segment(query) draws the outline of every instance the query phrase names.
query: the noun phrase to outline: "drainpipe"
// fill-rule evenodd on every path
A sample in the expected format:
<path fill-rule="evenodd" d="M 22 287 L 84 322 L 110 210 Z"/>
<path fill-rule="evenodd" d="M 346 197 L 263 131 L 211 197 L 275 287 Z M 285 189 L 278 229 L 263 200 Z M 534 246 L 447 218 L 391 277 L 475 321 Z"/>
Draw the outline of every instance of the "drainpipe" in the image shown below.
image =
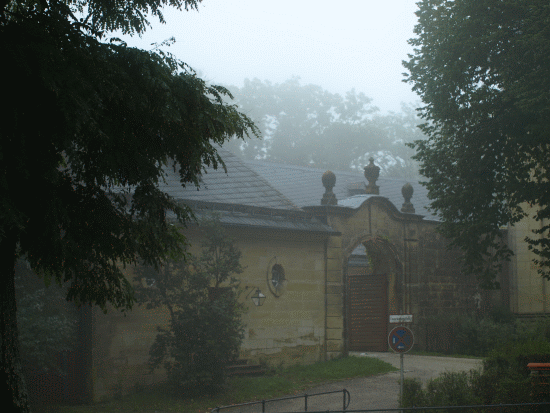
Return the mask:
<path fill-rule="evenodd" d="M 540 277 L 542 281 L 542 286 L 543 306 L 543 313 L 547 313 L 547 281 L 544 277 Z M 541 219 L 540 223 L 541 231 L 544 225 L 544 219 Z M 542 232 L 541 232 L 540 237 L 543 238 L 544 236 Z"/>
<path fill-rule="evenodd" d="M 406 281 L 407 275 L 407 268 L 408 270 L 407 261 L 408 256 L 407 251 L 407 241 L 406 222 L 403 222 L 403 231 L 404 236 L 403 241 L 403 267 L 402 282 L 403 286 L 402 297 L 402 312 L 405 314 L 409 314 L 408 309 L 410 298 L 408 295 L 408 290 Z"/>
<path fill-rule="evenodd" d="M 324 296 L 325 306 L 324 310 L 325 315 L 324 320 L 324 361 L 327 361 L 328 357 L 327 356 L 327 337 L 328 319 L 327 321 L 328 313 L 328 291 L 327 287 L 328 283 L 328 242 L 329 238 L 326 238 L 324 244 Z"/>

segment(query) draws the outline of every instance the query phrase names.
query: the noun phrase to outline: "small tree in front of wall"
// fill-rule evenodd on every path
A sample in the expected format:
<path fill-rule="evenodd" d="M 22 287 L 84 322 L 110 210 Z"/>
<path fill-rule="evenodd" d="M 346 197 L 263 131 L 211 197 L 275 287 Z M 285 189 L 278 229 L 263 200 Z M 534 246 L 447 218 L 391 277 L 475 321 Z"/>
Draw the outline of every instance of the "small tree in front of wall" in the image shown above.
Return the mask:
<path fill-rule="evenodd" d="M 50 371 L 59 374 L 65 374 L 58 362 L 56 357 L 60 352 L 69 351 L 76 349 L 76 342 L 78 315 L 76 306 L 65 299 L 66 288 L 63 284 L 60 288 L 49 288 L 45 286 L 43 281 L 32 271 L 29 264 L 25 259 L 21 258 L 15 263 L 15 288 L 17 304 L 17 320 L 22 361 L 25 369 L 44 372 Z"/>
<path fill-rule="evenodd" d="M 204 237 L 201 254 L 197 256 L 189 255 L 183 260 L 167 262 L 161 270 L 155 272 L 152 268 L 140 267 L 136 270 L 137 277 L 136 299 L 139 304 L 145 304 L 148 309 L 164 307 L 168 310 L 170 318 L 168 328 L 158 327 L 158 334 L 150 350 L 150 363 L 152 370 L 162 366 L 166 368 L 169 386 L 180 395 L 189 396 L 204 393 L 215 393 L 221 389 L 226 379 L 225 368 L 237 358 L 243 335 L 244 328 L 241 317 L 245 307 L 238 302 L 238 283 L 234 275 L 242 273 L 243 269 L 240 263 L 241 254 L 220 224 L 219 217 L 213 216 L 199 221 Z"/>

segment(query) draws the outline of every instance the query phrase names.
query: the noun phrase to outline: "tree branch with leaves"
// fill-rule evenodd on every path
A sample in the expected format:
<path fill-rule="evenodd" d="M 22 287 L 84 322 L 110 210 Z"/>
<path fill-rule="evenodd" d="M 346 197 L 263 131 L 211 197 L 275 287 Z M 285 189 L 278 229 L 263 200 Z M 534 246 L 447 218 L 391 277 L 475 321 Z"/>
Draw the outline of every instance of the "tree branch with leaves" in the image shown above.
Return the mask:
<path fill-rule="evenodd" d="M 422 98 L 421 116 L 426 122 L 421 128 L 429 139 L 413 143 L 421 174 L 428 178 L 426 185 L 432 209 L 441 219 L 440 231 L 452 241 L 451 246 L 464 250 L 465 270 L 477 275 L 484 287 L 497 287 L 495 280 L 503 262 L 511 257 L 512 251 L 507 247 L 502 229 L 529 216 L 541 224 L 526 240 L 530 248 L 538 255 L 534 261 L 539 267 L 539 274 L 550 279 L 550 258 L 549 223 L 550 211 L 548 130 L 550 126 L 550 74 L 549 70 L 550 34 L 547 23 L 550 16 L 550 6 L 547 1 L 491 0 L 424 0 L 419 2 L 418 23 L 415 28 L 416 37 L 408 41 L 415 49 L 404 64 L 408 72 L 405 79 Z M 530 212 L 530 206 L 536 206 L 536 212 Z"/>
<path fill-rule="evenodd" d="M 174 226 L 167 225 L 166 212 L 173 212 L 182 226 L 191 218 L 191 211 L 160 191 L 157 186 L 168 166 L 176 168 L 182 185 L 199 185 L 199 176 L 206 166 L 224 166 L 215 148 L 233 137 L 241 139 L 259 134 L 252 121 L 223 99 L 232 97 L 226 88 L 206 85 L 187 65 L 160 49 L 148 51 L 132 48 L 107 35 L 116 29 L 131 34 L 140 34 L 148 27 L 147 12 L 163 21 L 161 9 L 165 5 L 196 10 L 198 0 L 140 0 L 136 2 L 31 0 L 0 3 L 0 51 L 4 64 L 3 110 L 0 115 L 0 266 L 5 286 L 0 295 L 0 331 L 2 339 L 2 368 L 0 372 L 3 400 L 12 400 L 18 411 L 28 411 L 19 358 L 14 281 L 14 268 L 17 258 L 25 255 L 34 272 L 59 284 L 68 283 L 67 298 L 79 304 L 94 304 L 106 311 L 109 304 L 118 309 L 130 309 L 134 301 L 132 288 L 120 268 L 141 261 L 156 268 L 173 254 L 181 254 L 185 249 L 185 239 Z M 90 14 L 88 19 L 76 19 L 77 11 Z"/>

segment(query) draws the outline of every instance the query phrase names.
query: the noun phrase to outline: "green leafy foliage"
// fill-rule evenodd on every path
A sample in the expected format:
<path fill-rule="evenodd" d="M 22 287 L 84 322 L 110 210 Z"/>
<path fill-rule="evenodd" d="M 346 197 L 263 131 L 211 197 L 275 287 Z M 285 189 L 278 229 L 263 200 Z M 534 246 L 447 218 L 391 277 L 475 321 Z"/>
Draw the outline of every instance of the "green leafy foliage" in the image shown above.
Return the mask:
<path fill-rule="evenodd" d="M 477 396 L 475 386 L 479 377 L 479 372 L 473 370 L 468 373 L 464 372 L 446 372 L 428 382 L 426 388 L 423 388 L 422 383 L 419 379 L 404 379 L 403 388 L 403 394 L 400 403 L 401 407 L 425 407 L 448 406 L 460 406 L 481 404 L 481 399 Z M 421 410 L 419 411 L 425 413 L 432 410 Z M 447 410 L 438 410 L 435 412 L 443 412 Z"/>
<path fill-rule="evenodd" d="M 26 253 L 32 267 L 57 280 L 71 280 L 69 299 L 95 303 L 104 308 L 108 301 L 117 307 L 131 305 L 131 290 L 116 264 L 136 263 L 139 258 L 156 267 L 167 255 L 167 251 L 182 252 L 183 239 L 174 228 L 166 225 L 165 211 L 174 211 L 181 223 L 189 218 L 189 210 L 176 204 L 154 186 L 163 176 L 163 167 L 174 162 L 183 183 L 196 183 L 204 165 L 223 165 L 213 145 L 222 143 L 233 136 L 242 137 L 255 130 L 251 121 L 221 99 L 230 93 L 220 86 L 208 86 L 180 61 L 158 50 L 144 51 L 115 42 L 101 43 L 97 36 L 86 34 L 79 21 L 73 21 L 65 14 L 70 6 L 53 2 L 42 12 L 32 9 L 0 26 L 1 52 L 9 63 L 6 75 L 18 88 L 5 90 L 4 98 L 11 103 L 2 113 L 3 124 L 1 152 L 4 156 L 0 178 L 3 190 L 0 210 L 3 217 L 2 231 L 13 228 L 19 251 Z M 101 12 L 109 17 L 109 6 Z"/>
<path fill-rule="evenodd" d="M 421 322 L 418 334 L 425 337 L 426 343 L 426 350 L 447 354 L 454 354 L 474 356 L 488 356 L 497 346 L 508 345 L 512 346 L 517 342 L 543 340 L 550 342 L 550 320 L 545 317 L 533 320 L 515 317 L 509 310 L 502 308 L 495 308 L 486 316 L 454 316 L 444 317 L 440 316 L 428 317 Z"/>
<path fill-rule="evenodd" d="M 241 254 L 219 223 L 219 218 L 212 217 L 200 220 L 200 227 L 204 235 L 201 256 L 189 256 L 186 261 L 173 261 L 168 263 L 159 271 L 145 267 L 137 267 L 137 280 L 136 295 L 139 303 L 151 308 L 166 307 L 170 314 L 170 328 L 158 328 L 159 333 L 150 351 L 150 362 L 153 369 L 162 366 L 167 370 L 169 387 L 184 397 L 195 396 L 202 393 L 214 393 L 219 391 L 226 380 L 225 367 L 237 358 L 243 335 L 244 327 L 240 318 L 245 308 L 238 301 L 238 283 L 234 276 L 244 271 L 239 263 Z"/>
<path fill-rule="evenodd" d="M 541 224 L 526 241 L 538 257 L 533 261 L 540 266 L 539 274 L 550 278 L 550 242 L 548 221 L 543 221 L 550 216 L 550 203 L 547 131 L 549 127 L 550 97 L 546 91 L 550 85 L 549 61 L 550 35 L 547 22 L 550 15 L 550 6 L 546 0 L 525 1 L 515 0 L 423 0 L 418 3 L 416 37 L 408 41 L 416 49 L 404 64 L 408 72 L 405 79 L 420 96 L 424 104 L 419 113 L 426 122 L 421 128 L 429 139 L 414 142 L 421 174 L 428 178 L 426 183 L 432 208 L 442 219 L 440 231 L 452 241 L 451 247 L 460 247 L 464 252 L 465 270 L 478 276 L 482 286 L 488 288 L 499 287 L 494 278 L 512 252 L 504 243 L 502 227 L 519 221 L 529 215 Z M 534 211 L 528 208 L 537 205 Z"/>
<path fill-rule="evenodd" d="M 14 267 L 17 256 L 25 256 L 34 271 L 47 283 L 68 284 L 67 298 L 79 304 L 96 304 L 106 312 L 108 303 L 121 310 L 130 309 L 134 301 L 132 288 L 120 268 L 141 261 L 156 268 L 169 257 L 182 254 L 185 249 L 185 240 L 176 227 L 167 223 L 166 214 L 172 212 L 183 226 L 192 216 L 189 210 L 158 190 L 157 184 L 164 176 L 164 168 L 173 167 L 179 174 L 182 185 L 199 183 L 199 176 L 205 166 L 224 166 L 215 147 L 234 137 L 258 136 L 258 131 L 250 119 L 224 100 L 232 97 L 226 88 L 205 83 L 186 65 L 158 47 L 149 51 L 129 47 L 118 39 L 106 37 L 114 30 L 140 35 L 148 25 L 147 13 L 164 20 L 160 9 L 165 5 L 196 10 L 198 0 L 150 0 L 124 1 L 0 0 L 0 46 L 5 84 L 2 91 L 3 107 L 0 118 L 0 266 L 7 288 L 3 289 L 0 301 L 3 367 L 0 371 L 5 400 L 13 399 L 17 409 L 27 410 L 19 362 L 14 281 Z"/>
<path fill-rule="evenodd" d="M 78 317 L 76 307 L 65 300 L 66 291 L 55 286 L 45 287 L 43 283 L 30 269 L 29 264 L 22 259 L 17 262 L 15 283 L 16 287 L 16 296 L 18 308 L 17 317 L 22 363 L 28 368 L 39 371 L 51 371 L 59 374 L 63 374 L 56 357 L 60 352 L 74 350 L 76 346 L 76 338 Z"/>
<path fill-rule="evenodd" d="M 413 178 L 417 176 L 416 164 L 410 159 L 414 152 L 404 144 L 422 138 L 414 109 L 409 105 L 403 105 L 401 113 L 384 115 L 378 114 L 378 109 L 365 94 L 352 89 L 343 96 L 329 92 L 317 85 L 302 85 L 299 77 L 294 77 L 280 84 L 273 84 L 267 81 L 245 79 L 243 87 L 230 87 L 241 110 L 252 118 L 261 130 L 264 141 L 231 142 L 233 151 L 249 159 L 265 159 L 269 161 L 336 170 L 362 170 L 370 156 L 374 156 L 383 176 L 395 176 Z"/>
<path fill-rule="evenodd" d="M 427 406 L 426 394 L 423 388 L 422 383 L 419 379 L 404 378 L 403 385 L 403 394 L 401 395 L 400 404 L 401 407 L 414 407 Z"/>
<path fill-rule="evenodd" d="M 534 389 L 537 378 L 531 376 L 527 364 L 533 362 L 550 362 L 550 343 L 539 339 L 522 341 L 507 344 L 494 349 L 483 362 L 483 370 L 476 384 L 476 391 L 485 404 L 515 403 L 543 401 Z"/>
<path fill-rule="evenodd" d="M 54 8 L 63 6 L 66 11 L 73 20 L 78 22 L 85 28 L 94 33 L 100 34 L 120 30 L 125 34 L 142 34 L 150 25 L 146 15 L 150 14 L 158 18 L 161 23 L 166 23 L 161 9 L 165 6 L 175 7 L 179 10 L 198 10 L 198 4 L 203 0 L 137 0 L 127 5 L 118 4 L 108 0 L 68 0 L 60 1 L 20 0 L 2 0 L 2 9 L 10 19 L 17 19 L 23 17 L 31 10 L 37 10 L 42 13 Z M 78 12 L 86 17 L 78 20 L 73 16 Z"/>
<path fill-rule="evenodd" d="M 548 363 L 550 359 L 550 342 L 536 340 L 511 343 L 493 350 L 483 362 L 482 371 L 474 370 L 467 372 L 447 372 L 428 382 L 424 389 L 419 379 L 405 379 L 401 407 L 414 407 L 455 406 L 479 404 L 501 404 L 530 403 L 550 400 L 550 395 L 546 386 L 538 387 L 538 378 L 530 374 L 527 364 L 534 362 L 543 362 Z M 509 412 L 522 412 L 521 408 L 509 408 Z"/>

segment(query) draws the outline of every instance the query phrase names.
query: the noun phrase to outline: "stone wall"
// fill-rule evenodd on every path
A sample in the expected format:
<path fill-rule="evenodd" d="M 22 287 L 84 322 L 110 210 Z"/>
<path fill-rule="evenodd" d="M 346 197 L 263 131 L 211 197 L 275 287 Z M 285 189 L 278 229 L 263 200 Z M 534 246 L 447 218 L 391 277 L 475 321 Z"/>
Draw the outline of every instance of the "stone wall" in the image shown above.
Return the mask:
<path fill-rule="evenodd" d="M 536 256 L 532 251 L 528 250 L 526 242 L 524 240 L 526 236 L 533 238 L 538 237 L 532 231 L 540 228 L 541 223 L 536 221 L 533 217 L 537 210 L 527 205 L 522 205 L 528 216 L 513 226 L 508 229 L 508 244 L 510 248 L 515 254 L 512 258 L 510 268 L 511 268 L 510 287 L 512 300 L 510 304 L 512 311 L 520 315 L 543 314 L 550 312 L 550 281 L 542 278 L 537 272 L 538 268 L 532 261 Z"/>
<path fill-rule="evenodd" d="M 157 326 L 167 327 L 169 322 L 169 315 L 167 311 L 162 309 L 148 310 L 135 304 L 131 311 L 124 313 L 110 308 L 106 315 L 97 307 L 93 309 L 93 339 L 92 354 L 93 364 L 92 368 L 93 400 L 97 402 L 118 397 L 133 391 L 137 386 L 146 386 L 163 380 L 166 376 L 162 370 L 153 372 L 148 368 L 149 350 L 155 339 L 157 332 Z M 125 274 L 130 281 L 134 278 L 132 268 L 126 267 Z"/>
<path fill-rule="evenodd" d="M 419 318 L 430 316 L 447 315 L 451 313 L 460 314 L 466 314 L 481 308 L 482 302 L 476 278 L 472 276 L 466 276 L 461 272 L 460 253 L 455 250 L 448 250 L 447 241 L 439 234 L 435 232 L 434 226 L 426 225 L 419 235 L 418 240 L 409 244 L 409 254 L 411 258 L 410 275 L 408 286 L 411 292 L 411 307 Z"/>
<path fill-rule="evenodd" d="M 491 293 L 478 290 L 476 278 L 462 275 L 458 251 L 447 250 L 447 241 L 436 232 L 437 223 L 413 214 L 403 214 L 384 197 L 371 197 L 355 208 L 333 206 L 311 207 L 306 208 L 340 232 L 342 236 L 331 236 L 267 229 L 232 227 L 230 232 L 243 254 L 241 263 L 246 268 L 240 277 L 241 298 L 248 308 L 243 320 L 246 326 L 240 357 L 274 366 L 285 366 L 296 363 L 310 363 L 346 354 L 346 342 L 345 279 L 348 258 L 358 245 L 362 244 L 375 256 L 373 272 L 386 274 L 388 282 L 388 314 L 413 314 L 414 322 L 411 326 L 416 335 L 417 348 L 426 348 L 429 339 L 443 342 L 450 333 L 443 331 L 434 334 L 426 329 L 426 320 L 435 317 L 469 314 L 487 310 L 493 303 L 508 303 L 507 268 L 501 276 L 503 290 Z M 94 320 L 93 373 L 94 401 L 129 392 L 137 384 L 146 385 L 164 379 L 163 371 L 149 372 L 147 364 L 149 349 L 156 335 L 156 326 L 168 324 L 168 315 L 161 310 L 151 311 L 136 306 L 126 317 L 114 310 L 105 315 L 96 310 Z M 196 226 L 186 230 L 192 253 L 200 252 L 201 234 Z M 281 289 L 275 289 L 271 279 L 274 264 L 283 269 L 285 280 Z M 255 307 L 250 299 L 257 287 L 266 295 L 264 306 Z M 517 281 L 510 288 L 521 289 L 526 277 L 516 274 Z M 534 291 L 534 277 L 528 290 Z M 132 277 L 131 269 L 127 269 L 127 277 Z M 388 332 L 394 325 L 388 324 Z M 520 237 L 516 232 L 511 237 Z"/>
<path fill-rule="evenodd" d="M 341 316 L 338 320 L 338 308 L 341 315 L 341 269 L 334 264 L 338 259 L 338 240 L 332 241 L 309 234 L 297 234 L 274 231 L 241 230 L 234 233 L 243 254 L 242 264 L 247 268 L 240 278 L 242 287 L 249 287 L 247 293 L 257 286 L 267 296 L 263 306 L 256 308 L 248 298 L 247 302 L 248 311 L 242 319 L 247 326 L 241 352 L 242 357 L 276 366 L 298 363 L 310 363 L 324 359 L 328 350 L 330 357 L 341 351 Z M 285 281 L 281 291 L 275 291 L 271 282 L 271 270 L 275 264 L 284 269 Z M 325 289 L 331 289 L 325 301 Z M 325 310 L 326 305 L 330 310 L 328 315 Z M 330 247 L 327 254 L 327 243 Z"/>
<path fill-rule="evenodd" d="M 245 325 L 245 335 L 241 349 L 241 357 L 273 366 L 285 366 L 297 363 L 307 364 L 341 355 L 343 350 L 341 251 L 339 237 L 328 237 L 305 233 L 296 233 L 267 230 L 231 228 L 230 233 L 243 253 L 241 263 L 246 270 L 239 276 L 241 293 L 240 298 L 249 307 L 243 318 Z M 94 309 L 93 362 L 92 375 L 94 400 L 98 401 L 129 393 L 138 386 L 151 384 L 163 380 L 166 374 L 161 370 L 150 371 L 148 366 L 149 350 L 156 336 L 156 326 L 168 326 L 169 316 L 166 310 L 147 310 L 136 305 L 126 316 L 113 309 L 106 314 Z M 275 291 L 271 282 L 271 268 L 276 264 L 284 269 L 285 281 L 280 291 Z M 196 227 L 190 227 L 185 232 L 191 245 L 190 252 L 197 254 L 200 250 L 201 235 Z M 263 306 L 255 307 L 250 298 L 257 287 L 267 296 Z M 127 278 L 133 281 L 132 267 L 125 270 Z"/>
<path fill-rule="evenodd" d="M 312 207 L 307 209 L 324 219 L 334 228 L 341 232 L 342 258 L 342 267 L 345 274 L 348 259 L 352 251 L 360 244 L 365 245 L 367 251 L 376 251 L 375 267 L 370 270 L 374 273 L 388 275 L 388 314 L 413 314 L 414 323 L 410 327 L 420 333 L 416 340 L 418 348 L 425 347 L 426 343 L 423 325 L 429 317 L 440 316 L 449 317 L 486 311 L 492 304 L 507 303 L 508 297 L 506 268 L 500 279 L 504 290 L 489 293 L 479 289 L 477 278 L 462 274 L 459 251 L 447 249 L 448 242 L 436 231 L 437 222 L 423 219 L 419 215 L 401 213 L 387 199 L 380 197 L 366 198 L 362 205 L 355 208 L 329 207 Z M 388 331 L 395 326 L 388 323 Z M 382 246 L 373 247 L 374 243 Z"/>

